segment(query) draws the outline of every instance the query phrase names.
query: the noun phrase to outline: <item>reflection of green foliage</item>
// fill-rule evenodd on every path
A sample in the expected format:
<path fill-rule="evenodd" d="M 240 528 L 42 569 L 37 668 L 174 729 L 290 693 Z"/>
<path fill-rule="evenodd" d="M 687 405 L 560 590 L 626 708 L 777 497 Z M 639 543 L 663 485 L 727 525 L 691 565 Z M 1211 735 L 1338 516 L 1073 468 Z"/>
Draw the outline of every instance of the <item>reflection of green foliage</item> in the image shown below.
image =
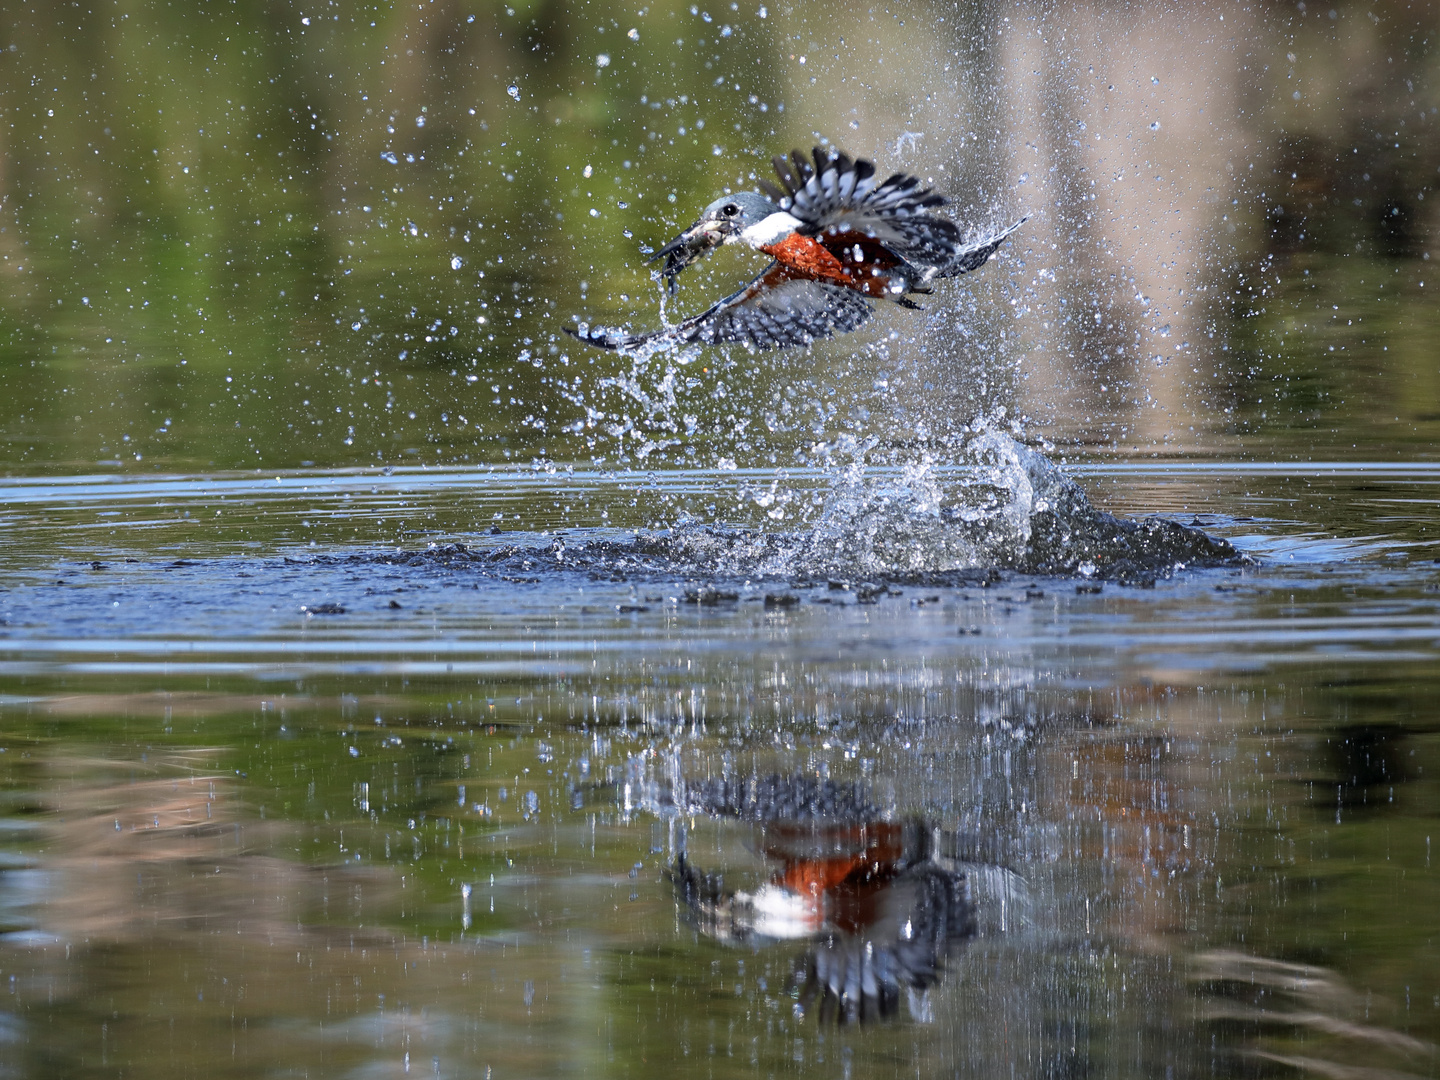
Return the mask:
<path fill-rule="evenodd" d="M 1440 437 L 1440 370 L 1435 365 L 1433 344 L 1440 320 L 1410 268 L 1391 259 L 1344 258 L 1299 254 L 1265 261 L 1257 272 L 1237 276 L 1226 290 L 1231 300 L 1224 313 L 1234 369 L 1247 374 L 1233 389 L 1233 428 L 1238 434 L 1262 433 L 1269 444 L 1290 442 L 1317 456 L 1351 457 L 1361 423 L 1369 428 L 1364 453 L 1375 453 L 1376 425 L 1384 431 L 1381 442 L 1394 451 L 1425 454 Z"/>
<path fill-rule="evenodd" d="M 1440 790 L 1440 746 L 1431 717 L 1415 709 L 1434 677 L 1410 665 L 1388 670 L 1373 664 L 1361 677 L 1344 670 L 1327 672 L 1327 682 L 1310 686 L 1278 732 L 1264 738 L 1255 760 L 1266 762 L 1249 792 L 1234 792 L 1237 826 L 1225 845 L 1223 860 L 1233 867 L 1221 904 L 1222 933 L 1233 933 L 1245 953 L 1314 965 L 1333 971 L 1357 991 L 1357 1002 L 1327 1002 L 1343 1018 L 1364 1008 L 1365 1021 L 1433 1039 L 1434 1011 L 1430 1004 L 1440 990 L 1430 920 L 1412 918 L 1413 913 L 1436 910 L 1440 895 L 1432 865 L 1433 813 Z M 1374 1058 L 1357 1056 L 1382 1048 L 1315 1027 L 1305 1054 L 1374 1066 Z M 1302 612 L 1310 615 L 1354 607 L 1338 591 L 1333 603 Z"/>
<path fill-rule="evenodd" d="M 288 702 L 282 696 L 257 703 L 259 710 L 188 714 L 183 707 L 167 715 L 94 712 L 85 720 L 85 739 L 103 741 L 114 766 L 99 766 L 100 756 L 63 769 L 123 774 L 132 755 L 145 774 L 182 776 L 195 769 L 235 778 L 243 807 L 242 824 L 266 820 L 280 828 L 269 841 L 283 858 L 315 865 L 390 869 L 410 882 L 402 925 L 417 933 L 457 933 L 459 884 L 507 876 L 510 862 L 534 843 L 510 835 L 529 818 L 522 803 L 524 790 L 539 789 L 545 820 L 563 817 L 565 784 L 537 776 L 518 788 L 509 775 L 536 766 L 535 752 L 514 725 L 494 722 L 493 706 L 470 702 L 457 714 L 453 702 L 426 701 L 423 694 L 408 699 L 402 710 L 383 704 L 359 712 L 358 700 L 337 710 L 303 698 Z M 22 722 L 9 715 L 2 787 L 16 794 L 4 809 L 8 819 L 35 813 L 34 796 L 44 794 L 44 771 L 75 756 L 67 724 L 43 719 Z M 492 915 L 477 899 L 473 905 L 473 933 L 505 929 L 513 919 L 513 904 Z M 628 850 L 616 856 L 621 867 L 632 857 Z M 461 786 L 466 790 L 465 806 L 458 805 Z M 560 760 L 579 755 L 565 748 Z"/>
<path fill-rule="evenodd" d="M 18 18 L 3 75 L 11 120 L 0 187 L 10 216 L 0 240 L 6 286 L 0 294 L 0 356 L 13 403 L 1 420 L 16 462 L 86 465 L 105 458 L 189 465 L 404 460 L 404 453 L 498 456 L 493 439 L 527 453 L 545 445 L 523 418 L 564 408 L 518 351 L 552 357 L 559 325 L 589 306 L 576 282 L 651 295 L 636 246 L 668 236 L 682 216 L 733 176 L 735 148 L 767 141 L 770 120 L 746 99 L 773 97 L 763 22 L 741 18 L 731 36 L 678 8 L 637 17 L 626 8 L 452 2 L 419 8 L 385 3 L 308 15 L 301 5 L 244 4 L 218 19 L 208 8 L 138 7 L 113 14 L 37 13 Z"/>
<path fill-rule="evenodd" d="M 147 469 L 605 458 L 606 464 L 715 463 L 705 438 L 745 464 L 790 463 L 794 447 L 857 430 L 886 437 L 923 417 L 930 426 L 1023 395 L 1009 364 L 1023 353 L 1007 326 L 1049 348 L 1062 385 L 1112 361 L 1129 328 L 1119 316 L 1099 336 L 1089 318 L 1128 303 L 1115 271 L 1061 285 L 1063 312 L 1026 293 L 1023 273 L 943 284 L 926 317 L 890 311 L 845 341 L 777 361 L 714 348 L 686 372 L 664 462 L 606 434 L 600 447 L 565 430 L 594 407 L 644 422 L 642 408 L 600 386 L 628 362 L 572 343 L 558 332 L 575 317 L 653 327 L 660 313 L 642 250 L 667 239 L 720 189 L 750 184 L 772 152 L 809 141 L 812 125 L 838 127 L 856 93 L 855 64 L 888 65 L 912 52 L 917 26 L 932 27 L 957 69 L 858 83 L 878 119 L 895 126 L 961 86 L 957 113 L 923 120 L 934 146 L 880 166 L 947 165 L 946 188 L 964 200 L 1011 184 L 1017 139 L 998 103 L 1010 89 L 981 40 L 1004 25 L 997 5 L 954 10 L 919 0 L 868 18 L 717 5 L 710 18 L 689 6 L 455 1 L 327 7 L 249 0 L 217 10 L 191 1 L 90 11 L 31 5 L 13 16 L 0 76 L 8 125 L 0 135 L 0 366 L 9 395 L 0 422 L 11 469 L 90 470 L 98 460 Z M 1253 65 L 1260 107 L 1235 128 L 1258 149 L 1244 193 L 1263 248 L 1350 287 L 1356 256 L 1420 257 L 1439 159 L 1415 133 L 1433 59 L 1416 19 L 1391 5 L 1371 40 L 1292 12 Z M 1425 354 L 1408 351 L 1400 378 L 1352 400 L 1329 371 L 1329 340 L 1245 341 L 1252 325 L 1233 309 L 1197 351 L 1229 338 L 1246 360 L 1241 370 L 1220 353 L 1165 382 L 1236 434 L 1257 429 L 1246 369 L 1260 367 L 1290 395 L 1281 411 L 1303 445 L 1322 416 L 1344 449 L 1390 394 L 1408 402 Z M 915 404 L 875 409 L 848 393 L 886 365 L 886 322 L 908 334 L 929 323 Z M 839 396 L 854 408 L 850 426 L 778 424 L 798 365 L 810 405 Z M 692 272 L 671 315 L 694 311 L 754 265 L 740 258 Z M 1066 242 L 1085 253 L 1091 179 L 1055 179 Z M 1429 304 L 1418 291 L 1373 315 L 1424 350 Z M 1335 90 L 1294 103 L 1288 49 L 1300 80 L 1338 73 Z M 867 37 L 818 56 L 818 38 L 859 20 Z M 1051 389 L 1023 409 L 1063 408 L 1063 392 Z M 1381 93 L 1360 90 L 1387 54 Z M 1036 322 L 1069 327 L 1071 349 Z M 1273 410 L 1257 424 L 1278 438 Z M 710 376 L 725 374 L 726 403 Z"/>

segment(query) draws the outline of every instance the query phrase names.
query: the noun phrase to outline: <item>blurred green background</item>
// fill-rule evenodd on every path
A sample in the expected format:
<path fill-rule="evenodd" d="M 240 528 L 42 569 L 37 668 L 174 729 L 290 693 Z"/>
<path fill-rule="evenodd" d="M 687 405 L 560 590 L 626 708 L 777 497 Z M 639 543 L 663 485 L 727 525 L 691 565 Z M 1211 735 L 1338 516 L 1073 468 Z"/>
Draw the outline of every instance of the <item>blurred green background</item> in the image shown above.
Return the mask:
<path fill-rule="evenodd" d="M 1079 453 L 1395 459 L 1433 456 L 1440 425 L 1440 352 L 1432 266 L 1438 172 L 1434 4 L 1221 3 L 1199 6 L 911 2 L 872 7 L 823 4 L 413 3 L 122 3 L 0 4 L 0 452 L 8 474 L 550 461 L 632 465 L 797 464 L 846 436 L 913 446 L 1000 405 Z M 1034 214 L 1001 259 L 930 297 L 925 315 L 888 309 L 861 332 L 803 353 L 753 355 L 731 348 L 645 365 L 577 346 L 558 331 L 576 318 L 654 327 L 662 314 L 642 253 L 682 229 L 721 188 L 749 186 L 773 154 L 820 137 L 928 179 L 955 198 L 957 220 L 978 226 Z M 667 316 L 695 310 L 759 267 L 754 256 L 725 253 L 691 276 Z"/>

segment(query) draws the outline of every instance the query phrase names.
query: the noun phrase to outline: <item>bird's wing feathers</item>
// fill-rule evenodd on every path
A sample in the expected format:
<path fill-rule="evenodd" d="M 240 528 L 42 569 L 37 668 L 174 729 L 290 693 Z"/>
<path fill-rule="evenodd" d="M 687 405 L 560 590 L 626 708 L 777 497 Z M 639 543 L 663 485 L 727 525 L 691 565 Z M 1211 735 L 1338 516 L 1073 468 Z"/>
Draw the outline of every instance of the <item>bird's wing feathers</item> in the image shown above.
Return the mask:
<path fill-rule="evenodd" d="M 946 197 L 923 187 L 918 177 L 899 172 L 879 182 L 872 163 L 815 147 L 812 164 L 796 150 L 789 160 L 776 156 L 773 163 L 782 188 L 764 181 L 760 185 L 767 196 L 802 222 L 801 232 L 822 239 L 855 232 L 881 244 L 902 261 L 919 270 L 924 278 L 954 276 L 978 268 L 1024 219 L 1004 231 L 968 241 L 955 223 L 927 212 L 947 204 Z"/>
<path fill-rule="evenodd" d="M 942 277 L 953 277 L 975 270 L 982 266 L 1007 238 L 1028 220 L 1028 215 L 1020 218 L 1004 229 L 974 237 L 954 250 L 949 261 L 940 266 L 935 276 Z"/>
<path fill-rule="evenodd" d="M 815 340 L 855 330 L 871 316 L 871 305 L 863 295 L 846 288 L 801 277 L 792 277 L 786 271 L 773 286 L 765 286 L 729 305 L 720 305 L 710 320 L 700 323 L 696 339 L 712 343 L 725 342 L 751 343 L 762 349 L 807 344 Z M 768 271 L 756 283 L 771 275 Z"/>
<path fill-rule="evenodd" d="M 765 183 L 766 194 L 803 223 L 802 231 L 812 236 L 829 231 L 857 231 L 892 246 L 915 248 L 930 246 L 948 251 L 959 243 L 958 231 L 952 223 L 925 213 L 948 202 L 944 196 L 922 187 L 919 178 L 899 172 L 880 182 L 870 161 L 853 159 L 841 152 L 829 153 L 818 147 L 813 151 L 813 165 L 797 151 L 790 158 L 776 157 L 773 163 L 784 190 Z"/>
<path fill-rule="evenodd" d="M 864 296 L 849 289 L 794 275 L 787 267 L 774 263 L 745 287 L 701 313 L 674 326 L 647 334 L 623 335 L 600 329 L 568 332 L 586 342 L 604 348 L 628 352 L 651 345 L 742 343 L 761 349 L 809 345 L 812 341 L 856 329 L 871 316 L 871 307 Z"/>

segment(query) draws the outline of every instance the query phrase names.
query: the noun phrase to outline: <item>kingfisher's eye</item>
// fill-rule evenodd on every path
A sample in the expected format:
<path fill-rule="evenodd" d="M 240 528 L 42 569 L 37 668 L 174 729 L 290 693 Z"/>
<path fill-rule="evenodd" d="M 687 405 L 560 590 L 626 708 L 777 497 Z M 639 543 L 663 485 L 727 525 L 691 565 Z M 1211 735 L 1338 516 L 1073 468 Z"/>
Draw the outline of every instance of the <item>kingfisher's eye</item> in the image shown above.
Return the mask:
<path fill-rule="evenodd" d="M 737 204 L 726 204 L 722 209 L 722 213 L 726 216 L 731 217 L 735 216 L 739 211 Z"/>

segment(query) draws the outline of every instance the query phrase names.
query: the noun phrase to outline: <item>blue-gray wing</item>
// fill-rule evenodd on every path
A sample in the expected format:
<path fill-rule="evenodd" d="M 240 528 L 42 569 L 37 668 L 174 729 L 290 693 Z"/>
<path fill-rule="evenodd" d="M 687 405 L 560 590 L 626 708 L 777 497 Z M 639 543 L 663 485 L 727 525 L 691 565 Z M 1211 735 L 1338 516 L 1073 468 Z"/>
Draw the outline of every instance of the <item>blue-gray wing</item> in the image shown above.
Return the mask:
<path fill-rule="evenodd" d="M 789 269 L 774 262 L 764 272 L 740 290 L 713 305 L 705 311 L 674 326 L 646 334 L 626 335 L 596 327 L 565 331 L 596 347 L 628 352 L 652 346 L 662 347 L 692 343 L 740 343 L 759 350 L 795 346 L 809 346 L 813 341 L 856 329 L 871 315 L 871 305 L 863 295 L 846 288 L 794 275 Z"/>

